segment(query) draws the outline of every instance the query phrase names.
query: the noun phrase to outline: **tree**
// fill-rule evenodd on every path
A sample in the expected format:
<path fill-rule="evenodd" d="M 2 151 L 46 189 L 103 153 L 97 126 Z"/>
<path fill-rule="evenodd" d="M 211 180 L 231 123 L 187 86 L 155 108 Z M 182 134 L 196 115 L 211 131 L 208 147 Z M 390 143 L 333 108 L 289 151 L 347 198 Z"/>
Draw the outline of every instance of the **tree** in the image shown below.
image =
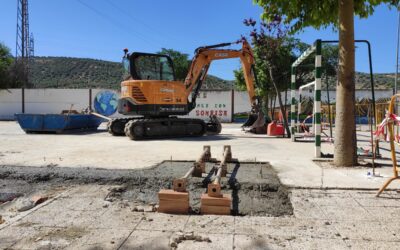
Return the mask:
<path fill-rule="evenodd" d="M 168 55 L 172 60 L 174 64 L 174 68 L 176 77 L 177 80 L 182 81 L 186 78 L 191 62 L 189 59 L 189 55 L 175 50 L 171 49 L 162 48 L 161 51 L 157 52 L 159 54 Z"/>
<path fill-rule="evenodd" d="M 257 87 L 257 94 L 263 98 L 263 109 L 268 116 L 268 106 L 272 107 L 271 112 L 271 117 L 273 117 L 273 112 L 275 105 L 275 100 L 278 100 L 280 109 L 282 114 L 286 114 L 286 109 L 287 91 L 290 86 L 290 68 L 292 63 L 296 57 L 310 46 L 288 35 L 288 28 L 284 26 L 279 18 L 269 23 L 261 22 L 258 28 L 256 28 L 256 21 L 251 18 L 244 20 L 244 24 L 251 29 L 250 35 L 255 59 L 255 71 L 259 84 Z M 234 71 L 236 82 L 237 89 L 242 89 L 245 85 L 242 70 Z M 310 77 L 309 68 L 302 68 L 299 72 L 301 78 L 300 84 L 309 82 Z M 290 130 L 287 121 L 286 116 L 284 116 L 284 125 L 288 135 L 290 135 Z M 282 102 L 281 92 L 285 92 L 285 103 Z M 314 63 L 310 59 L 308 63 Z"/>
<path fill-rule="evenodd" d="M 7 47 L 2 43 L 0 43 L 0 89 L 2 89 L 12 87 L 12 80 L 10 72 L 11 71 L 11 67 L 13 63 L 13 58 L 10 52 L 10 49 Z"/>
<path fill-rule="evenodd" d="M 354 24 L 354 13 L 364 19 L 373 13 L 375 7 L 383 3 L 398 7 L 398 0 L 334 0 L 324 1 L 314 0 L 294 2 L 290 0 L 253 0 L 264 9 L 262 16 L 263 20 L 274 20 L 275 18 L 285 17 L 284 22 L 291 25 L 291 32 L 297 32 L 307 27 L 313 27 L 318 29 L 332 25 L 339 30 L 339 60 L 338 79 L 336 95 L 336 120 L 335 129 L 334 164 L 340 166 L 353 166 L 357 164 L 356 145 L 357 147 L 355 124 L 355 69 Z"/>

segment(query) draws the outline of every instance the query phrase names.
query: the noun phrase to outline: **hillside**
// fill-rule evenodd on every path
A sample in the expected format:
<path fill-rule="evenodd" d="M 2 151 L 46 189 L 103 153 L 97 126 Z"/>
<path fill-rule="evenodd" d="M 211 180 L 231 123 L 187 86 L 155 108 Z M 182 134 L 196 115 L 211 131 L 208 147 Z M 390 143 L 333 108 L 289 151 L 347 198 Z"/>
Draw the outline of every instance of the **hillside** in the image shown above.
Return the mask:
<path fill-rule="evenodd" d="M 112 62 L 100 60 L 80 58 L 56 57 L 36 57 L 32 66 L 31 77 L 33 83 L 36 88 L 100 88 L 119 89 L 123 74 L 123 70 L 121 64 L 117 62 Z M 208 75 L 205 84 L 203 84 L 202 89 L 207 89 L 228 90 L 233 89 L 234 81 L 224 80 L 215 76 Z M 376 89 L 393 89 L 395 73 L 388 73 L 386 74 L 374 74 L 374 80 Z M 370 78 L 368 73 L 356 72 L 356 89 L 370 89 Z M 336 85 L 336 77 L 329 79 L 330 89 L 334 89 Z M 323 78 L 322 87 L 325 90 L 325 81 Z M 309 77 L 313 77 L 311 72 Z"/>
<path fill-rule="evenodd" d="M 31 76 L 32 82 L 36 88 L 100 88 L 119 89 L 121 80 L 122 80 L 123 70 L 120 63 L 92 59 L 60 57 L 35 57 L 31 72 Z M 218 89 L 225 90 L 233 88 L 233 81 L 227 81 L 212 75 L 208 75 L 201 89 Z"/>

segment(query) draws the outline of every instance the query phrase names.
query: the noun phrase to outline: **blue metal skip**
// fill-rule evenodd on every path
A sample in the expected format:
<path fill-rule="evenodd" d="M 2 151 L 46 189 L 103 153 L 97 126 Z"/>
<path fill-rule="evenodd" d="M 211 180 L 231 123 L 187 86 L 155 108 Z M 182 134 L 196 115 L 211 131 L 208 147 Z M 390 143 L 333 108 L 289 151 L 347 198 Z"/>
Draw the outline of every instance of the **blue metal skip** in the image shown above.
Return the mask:
<path fill-rule="evenodd" d="M 106 120 L 95 116 L 90 114 L 24 114 L 16 113 L 15 116 L 21 128 L 26 132 L 52 132 L 61 133 L 66 130 L 80 130 L 97 129 L 100 124 Z"/>

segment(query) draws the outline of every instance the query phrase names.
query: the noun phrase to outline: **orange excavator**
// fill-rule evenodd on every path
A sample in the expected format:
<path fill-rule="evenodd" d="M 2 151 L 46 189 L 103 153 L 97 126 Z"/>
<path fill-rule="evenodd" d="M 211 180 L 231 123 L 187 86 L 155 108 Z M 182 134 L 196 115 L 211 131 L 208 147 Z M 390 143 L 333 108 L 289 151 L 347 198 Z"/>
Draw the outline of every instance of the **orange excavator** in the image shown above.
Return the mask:
<path fill-rule="evenodd" d="M 129 54 L 126 48 L 123 60 L 124 67 L 128 76 L 121 84 L 121 97 L 118 101 L 118 112 L 127 117 L 111 119 L 108 124 L 108 131 L 113 135 L 125 135 L 134 140 L 161 138 L 168 138 L 192 136 L 202 136 L 206 134 L 219 134 L 222 126 L 214 115 L 207 123 L 201 119 L 183 118 L 177 116 L 186 115 L 196 107 L 196 100 L 209 68 L 212 61 L 233 58 L 240 58 L 242 65 L 248 93 L 251 101 L 252 111 L 245 125 L 254 131 L 265 130 L 265 121 L 259 105 L 259 100 L 255 95 L 254 57 L 250 46 L 246 40 L 241 40 L 242 46 L 241 50 L 225 49 L 220 49 L 236 43 L 225 43 L 209 46 L 199 47 L 196 51 L 186 78 L 183 83 L 175 80 L 174 66 L 170 57 L 166 55 L 134 52 Z"/>

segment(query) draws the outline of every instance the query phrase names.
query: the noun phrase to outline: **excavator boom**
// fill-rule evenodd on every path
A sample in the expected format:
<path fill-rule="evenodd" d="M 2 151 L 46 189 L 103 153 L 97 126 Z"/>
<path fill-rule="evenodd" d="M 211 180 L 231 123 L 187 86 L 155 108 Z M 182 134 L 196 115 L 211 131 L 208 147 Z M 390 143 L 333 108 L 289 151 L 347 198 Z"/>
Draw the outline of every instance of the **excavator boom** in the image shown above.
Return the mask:
<path fill-rule="evenodd" d="M 251 47 L 246 40 L 242 40 L 242 49 L 238 50 L 224 49 L 220 48 L 228 46 L 238 43 L 225 43 L 209 46 L 200 47 L 197 49 L 186 78 L 184 84 L 186 87 L 187 96 L 192 95 L 191 109 L 195 107 L 195 100 L 206 77 L 209 68 L 212 61 L 235 58 L 239 58 L 241 62 L 246 84 L 248 94 L 252 105 L 256 101 L 255 92 L 255 87 L 256 81 L 254 73 L 254 56 L 252 52 Z"/>

